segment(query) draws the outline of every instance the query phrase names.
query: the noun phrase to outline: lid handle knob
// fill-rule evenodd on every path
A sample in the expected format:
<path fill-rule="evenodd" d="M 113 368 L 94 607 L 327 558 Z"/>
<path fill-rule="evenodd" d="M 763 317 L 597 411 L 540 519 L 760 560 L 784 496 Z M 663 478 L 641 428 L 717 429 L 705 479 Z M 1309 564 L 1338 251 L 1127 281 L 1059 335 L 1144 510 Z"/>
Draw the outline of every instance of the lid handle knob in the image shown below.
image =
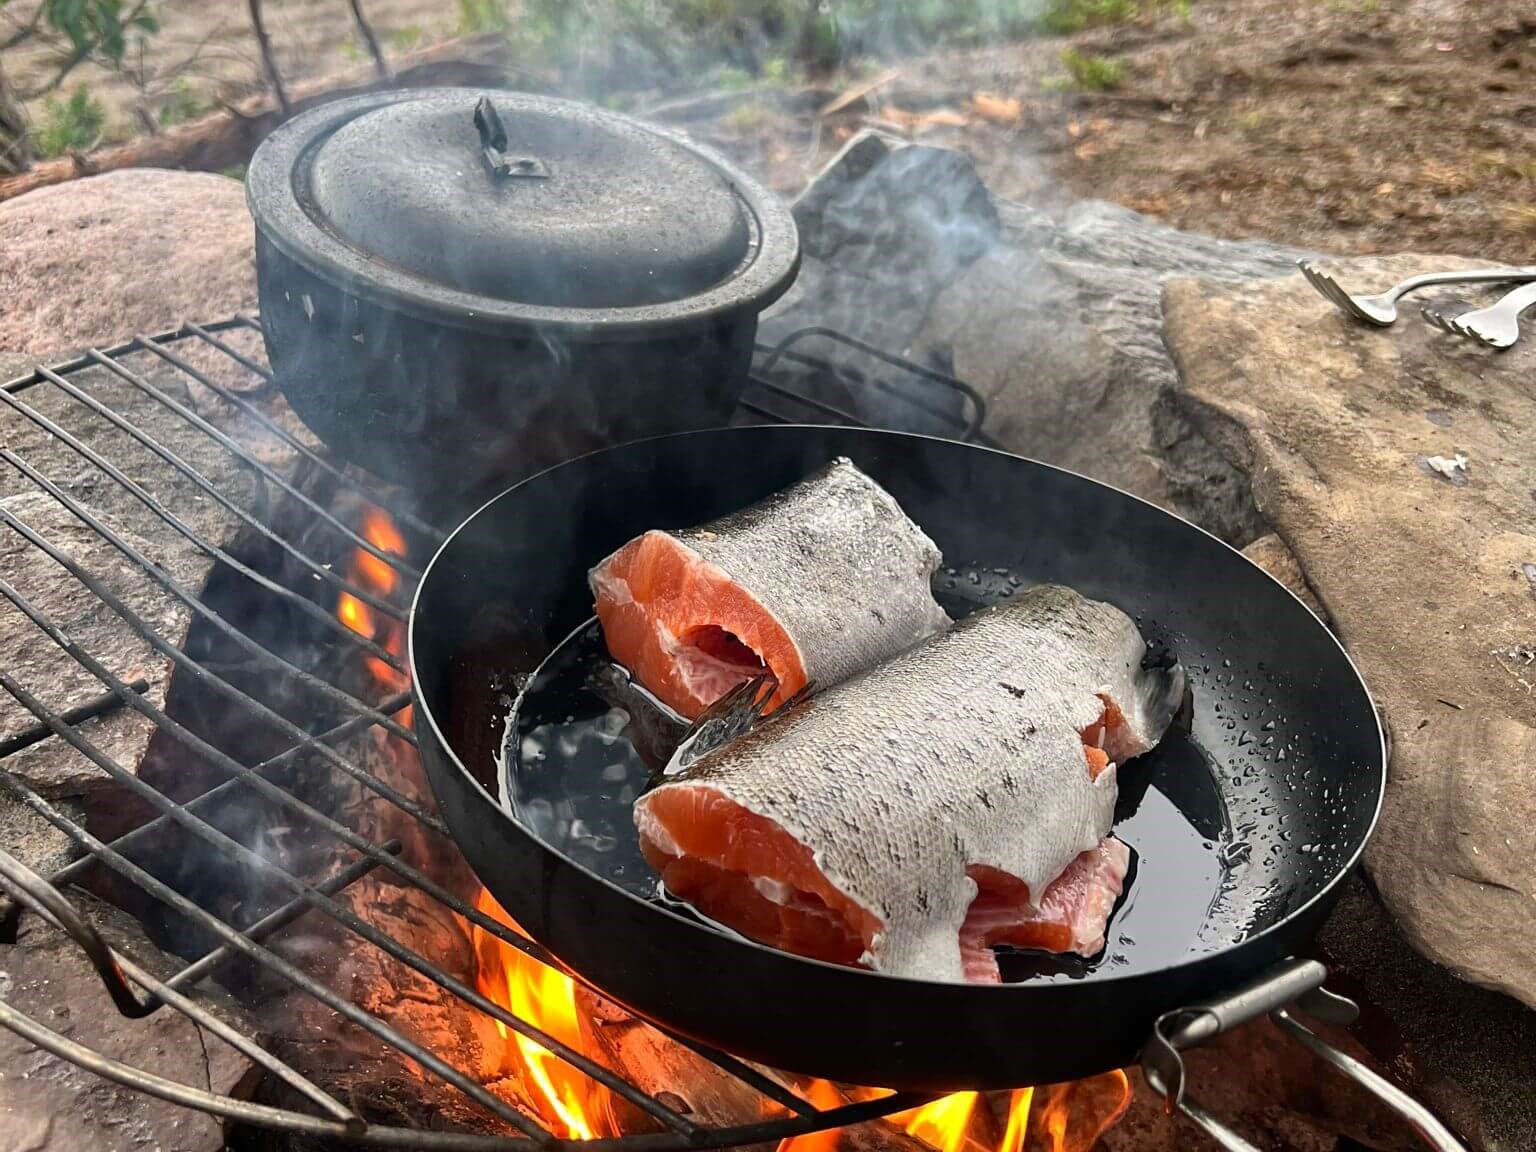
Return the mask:
<path fill-rule="evenodd" d="M 544 162 L 534 157 L 514 155 L 507 153 L 508 139 L 504 123 L 490 98 L 482 94 L 475 104 L 473 118 L 479 136 L 482 157 L 492 178 L 496 180 L 517 179 L 548 179 L 551 174 Z"/>

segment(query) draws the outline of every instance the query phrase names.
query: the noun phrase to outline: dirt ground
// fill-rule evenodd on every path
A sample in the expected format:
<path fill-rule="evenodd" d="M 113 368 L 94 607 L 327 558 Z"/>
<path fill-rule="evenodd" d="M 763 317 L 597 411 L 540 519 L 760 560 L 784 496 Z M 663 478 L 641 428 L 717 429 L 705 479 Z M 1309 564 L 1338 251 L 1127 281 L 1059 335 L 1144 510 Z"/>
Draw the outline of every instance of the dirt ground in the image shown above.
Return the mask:
<path fill-rule="evenodd" d="M 1044 38 L 889 62 L 896 75 L 837 113 L 821 114 L 826 104 L 887 65 L 802 88 L 631 96 L 629 106 L 677 122 L 744 161 L 784 194 L 792 194 L 852 133 L 869 124 L 973 152 L 995 191 L 1051 208 L 1077 196 L 1104 196 L 1182 227 L 1228 237 L 1263 237 L 1336 252 L 1448 251 L 1525 263 L 1536 259 L 1536 5 L 1530 0 L 1192 0 L 1187 17 L 1170 10 L 1064 39 Z M 254 89 L 259 67 L 243 3 L 166 0 L 156 50 L 168 60 L 197 55 L 188 75 L 199 91 L 229 96 Z M 361 49 L 343 0 L 267 0 L 268 22 L 284 74 L 296 78 L 357 65 Z M 457 29 L 458 6 L 419 0 L 365 0 L 365 9 L 389 52 L 450 35 Z M 1112 91 L 1059 90 L 1062 50 L 1118 59 L 1122 78 Z M 123 78 L 78 71 L 112 110 L 120 131 L 144 93 Z M 15 83 L 43 65 L 34 52 L 4 61 Z M 23 12 L 32 0 L 15 0 L 6 19 Z"/>
<path fill-rule="evenodd" d="M 1197 0 L 1187 20 L 1171 15 L 1083 33 L 1070 40 L 1038 40 L 900 62 L 900 75 L 871 97 L 877 104 L 855 117 L 819 121 L 820 139 L 806 129 L 791 135 L 775 120 L 733 131 L 730 115 L 705 133 L 763 168 L 786 191 L 858 123 L 878 122 L 911 129 L 920 140 L 961 145 L 976 156 L 994 191 L 1047 206 L 1075 197 L 1105 197 L 1185 228 L 1231 238 L 1264 238 L 1341 253 L 1450 252 L 1523 263 L 1536 259 L 1536 4 L 1524 0 Z M 1053 93 L 1044 89 L 1062 70 L 1058 54 L 1068 47 L 1121 60 L 1124 78 L 1114 91 Z M 992 101 L 979 108 L 977 91 L 1019 102 L 1015 124 Z"/>

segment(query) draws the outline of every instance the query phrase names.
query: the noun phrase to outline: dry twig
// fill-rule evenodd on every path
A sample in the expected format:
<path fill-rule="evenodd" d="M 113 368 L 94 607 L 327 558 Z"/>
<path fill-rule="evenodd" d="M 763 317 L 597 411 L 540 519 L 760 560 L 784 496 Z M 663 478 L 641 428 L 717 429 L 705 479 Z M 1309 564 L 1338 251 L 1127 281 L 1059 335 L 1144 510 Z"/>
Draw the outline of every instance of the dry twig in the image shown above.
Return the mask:
<path fill-rule="evenodd" d="M 360 0 L 347 0 L 355 23 L 374 64 L 379 79 L 387 79 L 390 74 L 388 65 L 377 38 L 363 12 Z"/>
<path fill-rule="evenodd" d="M 273 56 L 271 41 L 264 24 L 261 0 L 248 0 L 248 6 L 254 33 L 258 44 L 263 70 L 272 89 L 282 115 L 286 118 L 290 114 L 291 108 L 280 74 Z"/>

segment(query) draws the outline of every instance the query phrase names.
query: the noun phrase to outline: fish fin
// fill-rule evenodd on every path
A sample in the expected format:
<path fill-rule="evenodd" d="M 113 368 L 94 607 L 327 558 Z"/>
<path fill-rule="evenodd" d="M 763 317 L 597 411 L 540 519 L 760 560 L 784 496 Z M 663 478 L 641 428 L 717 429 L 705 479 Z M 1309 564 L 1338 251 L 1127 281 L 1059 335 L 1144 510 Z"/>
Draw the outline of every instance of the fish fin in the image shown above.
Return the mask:
<path fill-rule="evenodd" d="M 1137 718 L 1142 730 L 1153 744 L 1159 741 L 1180 714 L 1185 711 L 1192 696 L 1191 686 L 1181 664 L 1175 662 L 1161 666 L 1143 667 L 1137 679 Z"/>
<path fill-rule="evenodd" d="M 777 679 L 766 671 L 743 682 L 728 692 L 702 713 L 682 737 L 673 756 L 661 774 L 663 778 L 676 775 L 705 755 L 745 734 L 762 718 L 777 687 Z M 795 698 L 803 695 L 804 689 Z"/>

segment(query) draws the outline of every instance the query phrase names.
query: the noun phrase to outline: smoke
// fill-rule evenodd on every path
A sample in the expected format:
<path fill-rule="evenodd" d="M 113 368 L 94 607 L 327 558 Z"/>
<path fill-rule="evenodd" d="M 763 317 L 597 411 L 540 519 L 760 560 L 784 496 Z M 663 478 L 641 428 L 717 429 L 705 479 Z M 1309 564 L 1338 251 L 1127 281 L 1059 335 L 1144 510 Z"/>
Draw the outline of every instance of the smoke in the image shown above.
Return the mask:
<path fill-rule="evenodd" d="M 819 78 L 864 62 L 930 51 L 938 43 L 972 46 L 1027 34 L 1047 26 L 1061 0 L 582 0 L 528 0 L 511 30 L 514 41 L 538 50 L 558 67 L 567 90 L 602 99 L 626 91 L 699 89 L 709 84 L 781 79 L 791 72 Z"/>

